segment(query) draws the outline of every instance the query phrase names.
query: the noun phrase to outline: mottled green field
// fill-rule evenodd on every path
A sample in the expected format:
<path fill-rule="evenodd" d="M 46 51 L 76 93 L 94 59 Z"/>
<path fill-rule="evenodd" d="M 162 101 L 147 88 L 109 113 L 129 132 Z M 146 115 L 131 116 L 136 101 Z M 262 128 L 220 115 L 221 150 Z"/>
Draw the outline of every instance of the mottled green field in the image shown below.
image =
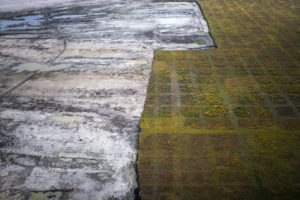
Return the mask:
<path fill-rule="evenodd" d="M 247 0 L 199 0 L 200 4 L 208 22 L 217 47 L 216 49 L 193 51 L 156 51 L 148 91 L 147 99 L 141 122 L 140 147 L 138 162 L 139 178 L 142 200 L 208 199 L 235 199 L 239 200 L 254 199 L 296 199 L 300 197 L 300 50 L 300 25 L 299 2 L 291 0 Z"/>

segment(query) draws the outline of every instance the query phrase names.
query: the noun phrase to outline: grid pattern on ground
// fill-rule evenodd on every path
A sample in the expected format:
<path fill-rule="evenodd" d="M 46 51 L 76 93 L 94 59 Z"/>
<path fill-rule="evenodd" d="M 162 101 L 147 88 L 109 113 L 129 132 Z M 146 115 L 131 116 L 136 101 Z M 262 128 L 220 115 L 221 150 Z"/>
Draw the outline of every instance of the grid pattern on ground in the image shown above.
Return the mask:
<path fill-rule="evenodd" d="M 299 195 L 300 177 L 298 170 L 300 166 L 300 95 L 299 36 L 297 32 L 299 25 L 299 15 L 296 1 L 233 1 L 210 0 L 199 1 L 210 25 L 211 31 L 218 48 L 204 51 L 178 51 L 174 52 L 156 51 L 148 90 L 148 94 L 141 122 L 139 165 L 139 176 L 142 199 L 293 199 Z"/>

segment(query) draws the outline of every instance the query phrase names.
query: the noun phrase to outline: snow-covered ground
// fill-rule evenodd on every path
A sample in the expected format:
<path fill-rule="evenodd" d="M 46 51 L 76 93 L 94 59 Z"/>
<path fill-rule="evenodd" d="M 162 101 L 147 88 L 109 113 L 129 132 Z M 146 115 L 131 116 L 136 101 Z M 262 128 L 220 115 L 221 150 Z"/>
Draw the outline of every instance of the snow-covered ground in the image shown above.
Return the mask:
<path fill-rule="evenodd" d="M 0 12 L 18 11 L 21 10 L 38 9 L 50 7 L 65 7 L 74 5 L 83 4 L 84 3 L 85 5 L 90 4 L 97 4 L 99 5 L 108 1 L 100 0 L 84 0 L 84 2 L 78 0 L 0 0 Z M 113 2 L 116 0 L 111 0 L 108 2 Z"/>
<path fill-rule="evenodd" d="M 131 0 L 93 1 L 64 1 L 60 0 L 46 1 L 33 1 L 0 0 L 0 83 L 0 198 L 9 199 L 43 198 L 49 196 L 58 199 L 128 199 L 134 199 L 134 192 L 137 187 L 136 172 L 136 163 L 139 122 L 145 100 L 148 81 L 151 71 L 154 49 L 164 49 L 168 50 L 205 48 L 214 46 L 206 23 L 196 3 L 159 3 L 148 1 Z"/>

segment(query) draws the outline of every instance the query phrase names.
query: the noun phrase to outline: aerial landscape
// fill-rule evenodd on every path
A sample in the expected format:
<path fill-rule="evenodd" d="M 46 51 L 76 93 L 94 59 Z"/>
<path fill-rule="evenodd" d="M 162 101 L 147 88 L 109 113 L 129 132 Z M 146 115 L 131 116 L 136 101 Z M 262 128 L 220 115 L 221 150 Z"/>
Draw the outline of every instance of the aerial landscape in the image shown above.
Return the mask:
<path fill-rule="evenodd" d="M 300 198 L 300 70 L 299 3 L 295 0 L 242 1 L 238 0 L 161 1 L 155 0 L 48 0 L 0 0 L 0 200 L 62 200 L 66 199 L 85 200 L 141 199 L 146 200 L 186 200 L 294 199 Z"/>

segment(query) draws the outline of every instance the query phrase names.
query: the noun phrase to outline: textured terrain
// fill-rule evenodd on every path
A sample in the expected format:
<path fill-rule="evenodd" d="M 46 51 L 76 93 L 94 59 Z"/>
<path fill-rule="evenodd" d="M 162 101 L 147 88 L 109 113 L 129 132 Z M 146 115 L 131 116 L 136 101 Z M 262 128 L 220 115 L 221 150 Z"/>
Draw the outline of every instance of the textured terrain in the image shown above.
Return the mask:
<path fill-rule="evenodd" d="M 212 35 L 218 48 L 198 51 L 155 51 L 153 68 L 149 83 L 147 98 L 141 124 L 139 163 L 139 181 L 143 200 L 161 199 L 168 200 L 184 199 L 194 200 L 205 199 L 209 200 L 216 199 L 236 200 L 245 199 L 299 199 L 300 183 L 300 77 L 299 2 L 291 0 L 280 1 L 268 0 L 264 1 L 220 0 L 200 0 L 203 12 L 210 26 Z"/>
<path fill-rule="evenodd" d="M 16 1 L 1 1 L 0 22 L 0 159 L 0 199 L 134 199 L 137 186 L 136 162 L 140 116 L 145 102 L 147 85 L 151 70 L 154 49 L 176 50 L 208 48 L 214 46 L 209 34 L 207 25 L 197 4 L 193 3 L 161 3 L 146 1 L 97 1 L 71 2 L 61 7 L 60 1 L 48 1 L 48 5 L 41 1 L 28 1 L 22 5 Z"/>

